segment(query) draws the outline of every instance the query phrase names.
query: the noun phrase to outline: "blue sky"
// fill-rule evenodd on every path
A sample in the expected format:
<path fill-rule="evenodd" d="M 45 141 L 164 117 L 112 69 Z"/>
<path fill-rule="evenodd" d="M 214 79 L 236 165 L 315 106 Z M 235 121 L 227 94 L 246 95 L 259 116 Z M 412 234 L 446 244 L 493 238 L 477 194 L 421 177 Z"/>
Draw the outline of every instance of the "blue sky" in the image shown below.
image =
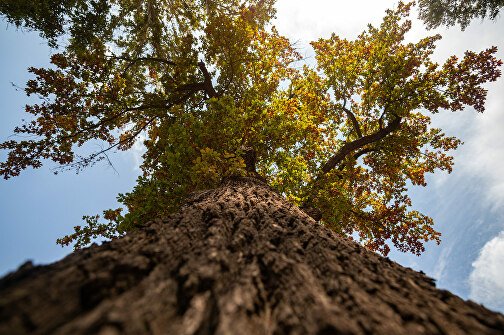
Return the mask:
<path fill-rule="evenodd" d="M 444 128 L 448 134 L 459 136 L 466 144 L 456 153 L 454 171 L 451 175 L 439 174 L 429 177 L 429 186 L 425 189 L 413 189 L 412 194 L 415 207 L 435 219 L 437 229 L 443 233 L 441 246 L 428 245 L 425 253 L 419 257 L 393 252 L 391 258 L 406 266 L 423 271 L 436 279 L 439 287 L 446 288 L 463 297 L 477 301 L 492 309 L 504 312 L 504 163 L 504 81 L 501 77 L 500 82 L 490 84 L 486 114 L 478 114 L 470 110 L 458 113 L 438 114 L 434 120 L 435 124 Z M 40 169 L 26 171 L 16 178 L 0 181 L 0 275 L 13 270 L 29 258 L 38 264 L 52 262 L 71 252 L 71 248 L 62 248 L 54 243 L 57 238 L 71 232 L 74 225 L 80 224 L 82 215 L 99 213 L 104 209 L 114 207 L 116 194 L 132 189 L 138 172 L 139 150 L 111 155 L 116 171 L 105 165 L 98 165 L 77 175 L 71 172 L 53 175 L 50 162 Z M 280 32 L 288 36 L 302 48 L 311 40 L 328 36 L 332 31 L 343 37 L 354 38 L 364 29 L 367 23 L 379 23 L 385 9 L 394 6 L 395 1 L 387 0 L 341 2 L 330 0 L 311 0 L 309 6 L 302 0 L 279 0 L 278 5 L 278 19 L 276 24 Z M 35 33 L 19 31 L 1 21 L 0 29 L 0 141 L 4 141 L 23 117 L 23 107 L 28 101 L 22 90 L 16 91 L 11 82 L 23 87 L 29 76 L 26 70 L 28 66 L 46 66 L 51 51 Z M 414 26 L 409 38 L 415 40 L 427 34 L 442 33 L 443 38 L 434 57 L 440 62 L 453 53 L 461 57 L 466 49 L 479 51 L 493 45 L 499 46 L 499 57 L 504 59 L 504 18 L 493 22 L 475 22 L 463 33 L 457 27 L 426 32 L 420 22 L 414 20 Z M 312 52 L 306 47 L 306 55 Z M 6 156 L 0 153 L 0 160 Z"/>
<path fill-rule="evenodd" d="M 54 243 L 57 238 L 72 232 L 72 227 L 81 223 L 81 216 L 101 213 L 102 209 L 113 208 L 117 204 L 115 200 L 117 194 L 127 192 L 133 187 L 138 171 L 134 153 L 118 153 L 111 157 L 117 171 L 103 164 L 86 170 L 77 175 L 71 172 L 54 175 L 50 169 L 55 166 L 51 161 L 38 170 L 26 170 L 19 177 L 0 181 L 0 275 L 14 269 L 27 259 L 32 259 L 37 263 L 45 263 L 54 261 L 71 252 L 71 248 L 62 248 Z M 23 107 L 29 100 L 22 90 L 17 91 L 11 83 L 23 87 L 30 76 L 26 69 L 30 66 L 40 67 L 48 65 L 50 50 L 36 33 L 18 31 L 3 21 L 0 25 L 0 113 L 0 141 L 6 140 L 12 133 L 13 128 L 24 118 Z M 1 152 L 0 159 L 5 159 L 5 152 Z"/>

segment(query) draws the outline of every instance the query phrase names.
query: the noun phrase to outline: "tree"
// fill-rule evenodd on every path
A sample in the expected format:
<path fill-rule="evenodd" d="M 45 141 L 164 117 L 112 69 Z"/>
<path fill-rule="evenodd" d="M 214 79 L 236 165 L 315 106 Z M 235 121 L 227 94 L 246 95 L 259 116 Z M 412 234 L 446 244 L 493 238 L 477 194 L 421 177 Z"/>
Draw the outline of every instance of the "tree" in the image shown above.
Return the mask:
<path fill-rule="evenodd" d="M 417 272 L 402 267 L 350 241 L 352 232 L 358 232 L 367 248 L 387 253 L 389 240 L 403 250 L 418 253 L 423 249 L 422 241 L 439 239 L 429 218 L 411 209 L 406 183 L 425 185 L 424 174 L 438 169 L 451 170 L 452 162 L 448 153 L 460 142 L 431 127 L 427 113 L 444 109 L 456 111 L 468 105 L 483 112 L 486 91 L 481 85 L 500 76 L 494 47 L 480 53 L 468 52 L 460 61 L 453 56 L 440 66 L 429 60 L 438 36 L 426 38 L 416 43 L 402 43 L 411 23 L 406 20 L 410 5 L 400 4 L 396 10 L 388 11 L 380 28 L 370 27 L 353 42 L 336 36 L 314 42 L 318 67 L 300 66 L 300 57 L 293 46 L 268 23 L 274 13 L 272 0 L 237 1 L 117 0 L 98 14 L 104 25 L 84 28 L 72 15 L 90 1 L 79 1 L 57 13 L 63 32 L 70 32 L 66 48 L 51 57 L 53 68 L 30 70 L 36 77 L 27 84 L 26 92 L 41 97 L 41 102 L 25 108 L 33 117 L 14 131 L 27 137 L 2 143 L 0 147 L 9 151 L 0 169 L 6 179 L 29 167 L 39 168 L 47 158 L 61 164 L 62 169 L 80 169 L 104 159 L 114 149 L 127 150 L 141 136 L 146 137 L 143 172 L 133 192 L 119 197 L 127 208 L 127 214 L 118 209 L 104 211 L 105 225 L 95 215 L 60 243 L 76 241 L 78 247 L 88 244 L 93 236 L 122 237 L 78 251 L 57 263 L 37 268 L 29 263 L 0 280 L 0 333 L 263 334 L 385 334 L 462 332 L 498 335 L 504 327 L 504 317 L 435 288 L 432 280 Z M 78 157 L 78 147 L 96 139 L 108 144 L 103 150 Z M 20 24 L 47 22 L 43 12 Z M 61 31 L 48 29 L 42 32 L 56 43 Z M 307 213 L 324 223 L 318 225 Z"/>
<path fill-rule="evenodd" d="M 314 221 L 257 178 L 229 178 L 220 187 L 195 194 L 180 211 L 163 220 L 152 221 L 123 237 L 101 245 L 77 251 L 61 261 L 47 266 L 24 265 L 17 271 L 0 280 L 0 334 L 302 334 L 503 334 L 504 316 L 490 311 L 472 302 L 466 302 L 446 291 L 436 289 L 433 280 L 420 273 L 403 267 L 338 236 L 330 230 Z"/>
<path fill-rule="evenodd" d="M 419 0 L 419 18 L 423 20 L 429 29 L 435 28 L 443 25 L 448 26 L 452 26 L 458 23 L 464 31 L 472 20 L 476 18 L 486 19 L 487 17 L 493 20 L 498 16 L 501 9 L 504 5 L 504 0 Z"/>
<path fill-rule="evenodd" d="M 425 174 L 440 170 L 451 171 L 453 163 L 449 151 L 458 147 L 460 141 L 431 126 L 428 114 L 445 110 L 458 111 L 469 105 L 483 113 L 486 90 L 481 85 L 499 78 L 501 61 L 495 58 L 496 47 L 477 53 L 468 51 L 461 60 L 451 56 L 443 65 L 436 64 L 430 57 L 440 36 L 427 37 L 415 43 L 404 43 L 404 36 L 412 25 L 407 18 L 412 4 L 400 3 L 396 10 L 388 10 L 380 27 L 369 26 L 354 42 L 335 36 L 313 42 L 317 63 L 316 68 L 300 64 L 301 58 L 290 42 L 269 23 L 274 14 L 274 0 L 228 1 L 145 1 L 115 0 L 97 14 L 102 24 L 89 27 L 74 15 L 96 1 L 78 1 L 58 14 L 62 23 L 56 30 L 43 31 L 46 36 L 57 36 L 60 26 L 71 32 L 67 47 L 51 57 L 52 68 L 29 68 L 36 77 L 27 83 L 26 94 L 40 96 L 41 102 L 25 108 L 34 117 L 13 131 L 24 139 L 5 141 L 0 148 L 8 150 L 8 159 L 0 164 L 0 172 L 6 180 L 28 167 L 39 168 L 46 158 L 60 164 L 62 169 L 80 169 L 105 159 L 111 150 L 128 150 L 141 135 L 146 137 L 143 172 L 133 192 L 118 197 L 128 210 L 112 209 L 103 212 L 108 223 L 100 223 L 98 216 L 85 216 L 87 226 L 75 226 L 75 233 L 60 240 L 61 245 L 76 242 L 77 248 L 86 245 L 96 236 L 115 237 L 140 226 L 150 218 L 165 216 L 176 211 L 190 193 L 216 187 L 222 179 L 230 176 L 258 175 L 289 200 L 342 236 L 358 235 L 364 246 L 387 255 L 390 242 L 400 250 L 420 254 L 428 240 L 440 241 L 431 218 L 412 209 L 407 192 L 408 183 L 425 186 Z M 106 148 L 86 156 L 78 156 L 77 148 L 92 140 L 104 141 Z M 7 13 L 13 22 L 46 22 L 38 17 L 20 18 Z"/>

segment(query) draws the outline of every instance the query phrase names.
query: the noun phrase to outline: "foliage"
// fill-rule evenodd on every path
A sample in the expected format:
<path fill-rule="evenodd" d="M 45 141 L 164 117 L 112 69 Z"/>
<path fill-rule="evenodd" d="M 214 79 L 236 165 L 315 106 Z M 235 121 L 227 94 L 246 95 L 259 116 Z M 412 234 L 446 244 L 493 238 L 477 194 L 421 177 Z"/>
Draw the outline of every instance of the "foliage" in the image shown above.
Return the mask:
<path fill-rule="evenodd" d="M 419 18 L 423 20 L 429 29 L 435 28 L 442 25 L 451 26 L 459 23 L 463 31 L 468 26 L 473 19 L 478 18 L 483 19 L 487 17 L 493 20 L 497 17 L 501 9 L 504 5 L 504 0 L 418 0 L 419 8 Z"/>
<path fill-rule="evenodd" d="M 110 237 L 118 236 L 149 220 L 175 211 L 190 193 L 216 186 L 225 176 L 258 174 L 291 201 L 307 209 L 316 209 L 321 215 L 321 221 L 342 235 L 357 236 L 369 248 L 387 255 L 390 241 L 401 250 L 420 254 L 428 240 L 439 241 L 439 233 L 434 230 L 432 219 L 412 209 L 407 192 L 409 184 L 426 186 L 425 175 L 438 170 L 451 171 L 453 163 L 449 151 L 456 149 L 460 141 L 431 126 L 429 114 L 463 109 L 468 105 L 483 113 L 486 91 L 482 85 L 499 78 L 501 61 L 496 59 L 494 47 L 478 53 L 468 51 L 461 60 L 454 56 L 439 66 L 430 57 L 440 36 L 427 37 L 415 43 L 404 43 L 404 37 L 412 25 L 407 19 L 411 5 L 400 3 L 397 10 L 388 10 L 380 27 L 370 26 L 354 41 L 335 36 L 312 42 L 316 55 L 317 67 L 300 64 L 301 57 L 290 42 L 269 23 L 274 15 L 273 0 L 225 1 L 195 0 L 190 1 L 116 0 L 101 14 L 103 25 L 94 30 L 85 28 L 86 39 L 70 39 L 64 52 L 53 54 L 51 69 L 30 68 L 35 77 L 27 83 L 26 94 L 39 96 L 42 102 L 25 107 L 34 118 L 14 130 L 16 134 L 30 136 L 19 141 L 10 140 L 0 144 L 0 149 L 8 150 L 8 159 L 0 164 L 0 172 L 6 180 L 28 167 L 39 168 L 47 158 L 58 163 L 62 169 L 80 169 L 106 158 L 110 150 L 127 150 L 143 135 L 146 149 L 142 166 L 143 173 L 132 192 L 118 196 L 127 209 L 123 216 L 120 209 L 104 211 L 108 224 L 100 224 L 97 216 L 86 217 L 87 226 L 58 241 L 62 244 L 77 242 L 76 247 L 82 247 L 99 235 Z M 88 156 L 77 156 L 78 147 L 92 140 L 104 141 L 109 146 Z M 67 28 L 77 36 L 82 26 L 68 15 Z M 255 166 L 251 166 L 249 157 L 254 157 Z"/>
<path fill-rule="evenodd" d="M 99 223 L 100 215 L 88 216 L 83 216 L 83 219 L 87 226 L 75 226 L 73 234 L 57 239 L 57 243 L 61 245 L 68 245 L 74 241 L 74 248 L 79 249 L 88 245 L 94 240 L 100 237 L 111 239 L 119 236 L 124 232 L 117 226 L 117 222 L 121 221 L 122 218 L 120 214 L 123 209 L 118 209 L 114 210 L 108 210 L 104 211 L 104 218 L 110 221 L 106 223 Z"/>
<path fill-rule="evenodd" d="M 84 44 L 90 42 L 90 31 L 93 31 L 95 36 L 106 36 L 107 32 L 106 28 L 111 18 L 109 15 L 111 6 L 109 1 L 105 0 L 48 0 L 40 1 L 18 0 L 2 0 L 0 3 L 0 13 L 4 14 L 8 22 L 14 24 L 18 27 L 25 27 L 29 29 L 39 31 L 41 36 L 47 39 L 51 47 L 57 47 L 57 38 L 66 33 L 73 40 L 75 44 L 79 43 Z"/>

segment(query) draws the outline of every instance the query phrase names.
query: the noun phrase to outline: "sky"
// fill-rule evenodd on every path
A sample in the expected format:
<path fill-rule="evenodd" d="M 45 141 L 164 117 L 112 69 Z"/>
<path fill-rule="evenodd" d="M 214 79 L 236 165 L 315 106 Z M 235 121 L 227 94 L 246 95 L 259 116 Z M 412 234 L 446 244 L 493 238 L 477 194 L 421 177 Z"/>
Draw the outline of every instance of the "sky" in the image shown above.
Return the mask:
<path fill-rule="evenodd" d="M 479 114 L 470 109 L 455 113 L 440 113 L 434 117 L 434 125 L 441 127 L 449 134 L 460 137 L 465 143 L 455 154 L 455 168 L 452 174 L 439 173 L 429 176 L 427 188 L 413 188 L 411 192 L 415 208 L 435 219 L 435 228 L 443 234 L 441 245 L 429 244 L 425 253 L 419 257 L 393 251 L 389 257 L 405 266 L 424 272 L 435 279 L 438 287 L 449 290 L 465 299 L 471 299 L 491 309 L 504 312 L 504 163 L 504 78 L 489 85 L 485 114 Z M 32 260 L 37 264 L 44 264 L 58 260 L 70 252 L 70 247 L 62 248 L 54 243 L 57 238 L 72 232 L 72 226 L 80 224 L 82 215 L 99 214 L 103 209 L 116 207 L 115 195 L 131 190 L 139 173 L 138 165 L 141 149 L 110 155 L 115 169 L 103 164 L 87 169 L 78 175 L 68 172 L 55 176 L 50 169 L 55 166 L 49 163 L 37 170 L 26 170 L 19 177 L 0 181 L 0 276 L 14 270 L 26 260 Z M 334 33 L 345 38 L 352 39 L 365 29 L 368 23 L 379 24 L 385 10 L 396 5 L 394 0 L 361 0 L 345 1 L 323 0 L 279 0 L 276 24 L 278 31 L 293 40 L 309 62 L 313 55 L 308 42 Z M 0 141 L 6 140 L 23 117 L 23 106 L 29 101 L 21 90 L 16 90 L 12 83 L 22 87 L 30 77 L 26 70 L 30 66 L 47 66 L 51 51 L 35 33 L 19 31 L 0 20 L 0 121 Z M 452 54 L 462 57 L 465 50 L 481 51 L 493 45 L 499 46 L 498 58 L 504 59 L 504 18 L 490 21 L 475 20 L 463 33 L 458 26 L 427 31 L 413 13 L 413 29 L 407 37 L 412 42 L 424 36 L 439 33 L 443 36 L 433 57 L 440 62 Z M 0 159 L 5 159 L 5 153 L 0 153 Z"/>

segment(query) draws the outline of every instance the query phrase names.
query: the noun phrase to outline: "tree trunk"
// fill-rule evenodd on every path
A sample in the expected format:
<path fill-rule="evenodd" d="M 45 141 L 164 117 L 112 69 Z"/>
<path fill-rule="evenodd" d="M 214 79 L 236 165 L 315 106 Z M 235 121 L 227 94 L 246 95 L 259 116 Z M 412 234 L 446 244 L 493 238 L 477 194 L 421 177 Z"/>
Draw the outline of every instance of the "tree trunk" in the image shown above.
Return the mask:
<path fill-rule="evenodd" d="M 45 266 L 34 266 L 29 263 L 0 280 L 0 334 L 319 334 L 504 334 L 504 316 L 490 311 L 472 302 L 466 302 L 446 291 L 436 289 L 432 279 L 364 249 L 355 243 L 342 239 L 312 219 L 261 182 L 250 178 L 227 180 L 220 188 L 194 195 L 179 212 L 163 220 L 156 220 L 122 238 L 73 253 L 61 261 Z"/>

